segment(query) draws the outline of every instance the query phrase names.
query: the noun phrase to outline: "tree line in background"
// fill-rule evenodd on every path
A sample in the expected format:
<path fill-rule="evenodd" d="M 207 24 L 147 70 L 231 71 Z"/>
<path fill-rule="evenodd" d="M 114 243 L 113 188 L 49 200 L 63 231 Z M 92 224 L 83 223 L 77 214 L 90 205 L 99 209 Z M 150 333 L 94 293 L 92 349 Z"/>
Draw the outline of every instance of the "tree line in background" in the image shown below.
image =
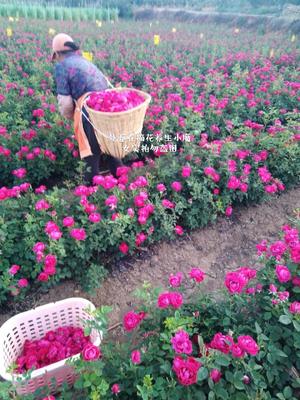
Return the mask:
<path fill-rule="evenodd" d="M 68 7 L 85 7 L 89 6 L 110 7 L 121 7 L 123 8 L 127 6 L 129 8 L 133 6 L 179 6 L 203 8 L 204 7 L 227 8 L 235 8 L 239 7 L 242 9 L 250 7 L 254 8 L 257 7 L 276 7 L 281 8 L 286 4 L 300 5 L 300 0 L 13 0 L 8 3 L 11 4 L 15 3 L 20 4 L 29 4 L 50 5 Z M 6 3 L 6 1 L 1 0 L 0 3 Z"/>
<path fill-rule="evenodd" d="M 12 6 L 24 7 L 22 8 L 37 6 L 41 8 L 46 7 L 48 12 L 57 8 L 73 8 L 75 15 L 77 8 L 85 9 L 92 8 L 95 12 L 101 9 L 103 14 L 107 10 L 115 10 L 120 18 L 132 18 L 134 8 L 143 6 L 148 7 L 183 7 L 193 9 L 199 11 L 203 10 L 208 11 L 208 10 L 222 12 L 268 14 L 279 15 L 286 4 L 300 5 L 300 0 L 10 0 L 9 4 L 4 0 L 0 0 L 1 14 L 5 16 L 5 8 L 9 8 L 9 13 Z M 109 15 L 108 17 L 102 19 L 111 19 Z M 63 13 L 68 14 L 67 9 Z M 62 18 L 53 18 L 57 20 Z M 62 19 L 70 19 L 69 17 Z M 81 16 L 79 19 L 82 20 Z"/>

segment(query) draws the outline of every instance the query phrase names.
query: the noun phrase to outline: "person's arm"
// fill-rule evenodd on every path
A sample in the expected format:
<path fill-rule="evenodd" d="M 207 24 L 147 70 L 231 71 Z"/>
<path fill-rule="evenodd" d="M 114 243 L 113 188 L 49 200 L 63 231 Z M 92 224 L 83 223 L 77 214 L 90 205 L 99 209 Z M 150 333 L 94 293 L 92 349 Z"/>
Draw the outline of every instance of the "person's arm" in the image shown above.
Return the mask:
<path fill-rule="evenodd" d="M 74 109 L 74 103 L 71 95 L 67 96 L 58 94 L 57 96 L 58 104 L 58 108 L 61 115 L 68 119 L 73 119 Z"/>
<path fill-rule="evenodd" d="M 55 76 L 57 95 L 58 105 L 59 111 L 61 115 L 68 119 L 73 119 L 74 109 L 74 103 L 71 94 L 68 78 L 68 73 L 66 69 L 62 64 L 58 63 L 55 68 Z"/>

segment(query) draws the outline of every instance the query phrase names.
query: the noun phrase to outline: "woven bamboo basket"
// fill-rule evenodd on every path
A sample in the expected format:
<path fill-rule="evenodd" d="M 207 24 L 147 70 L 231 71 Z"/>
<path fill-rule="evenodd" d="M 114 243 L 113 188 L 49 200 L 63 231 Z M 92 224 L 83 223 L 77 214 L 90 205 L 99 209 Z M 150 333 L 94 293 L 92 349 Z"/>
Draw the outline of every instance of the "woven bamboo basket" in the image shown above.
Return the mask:
<path fill-rule="evenodd" d="M 87 104 L 88 96 L 84 102 L 84 107 L 88 113 L 88 117 L 94 129 L 97 140 L 103 153 L 108 154 L 121 159 L 131 152 L 135 151 L 139 148 L 141 140 L 141 136 L 145 115 L 149 104 L 151 100 L 151 96 L 144 92 L 136 89 L 120 88 L 109 89 L 110 90 L 119 91 L 130 90 L 134 91 L 141 95 L 145 100 L 143 103 L 136 107 L 126 111 L 120 112 L 106 112 L 96 111 L 88 107 Z"/>

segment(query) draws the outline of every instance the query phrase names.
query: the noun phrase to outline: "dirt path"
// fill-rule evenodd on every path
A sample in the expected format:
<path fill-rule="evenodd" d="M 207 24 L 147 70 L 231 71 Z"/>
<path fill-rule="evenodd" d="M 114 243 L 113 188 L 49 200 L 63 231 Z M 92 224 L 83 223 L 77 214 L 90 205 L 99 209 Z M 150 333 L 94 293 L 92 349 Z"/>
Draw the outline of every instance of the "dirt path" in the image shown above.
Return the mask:
<path fill-rule="evenodd" d="M 193 231 L 188 237 L 178 239 L 171 242 L 164 242 L 154 245 L 140 258 L 133 258 L 128 262 L 113 266 L 109 277 L 93 297 L 83 293 L 71 282 L 66 282 L 33 300 L 31 306 L 36 306 L 70 297 L 81 296 L 88 298 L 97 306 L 102 305 L 114 305 L 114 311 L 110 318 L 112 324 L 120 320 L 124 311 L 128 310 L 131 304 L 131 292 L 142 285 L 144 281 L 149 281 L 155 286 L 160 286 L 167 281 L 169 274 L 179 271 L 187 274 L 192 266 L 198 266 L 207 273 L 207 278 L 203 283 L 203 290 L 213 291 L 223 285 L 224 276 L 226 271 L 235 269 L 239 266 L 254 266 L 256 262 L 256 243 L 264 239 L 269 241 L 277 239 L 282 225 L 286 224 L 292 215 L 295 208 L 300 208 L 300 188 L 296 188 L 278 197 L 274 197 L 264 203 L 247 208 L 243 207 L 236 208 L 230 218 L 220 218 L 216 223 L 205 228 Z M 0 325 L 11 315 L 3 313 L 0 317 Z M 32 308 L 27 303 L 18 305 L 18 309 Z"/>

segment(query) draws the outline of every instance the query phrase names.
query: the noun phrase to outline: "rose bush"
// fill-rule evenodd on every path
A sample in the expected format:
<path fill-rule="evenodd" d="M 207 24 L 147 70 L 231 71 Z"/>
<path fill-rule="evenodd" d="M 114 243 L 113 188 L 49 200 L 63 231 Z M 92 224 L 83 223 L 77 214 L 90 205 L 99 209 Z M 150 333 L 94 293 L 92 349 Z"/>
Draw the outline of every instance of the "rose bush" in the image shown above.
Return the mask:
<path fill-rule="evenodd" d="M 201 288 L 203 284 L 194 280 L 193 273 L 181 277 L 180 285 L 173 287 L 171 283 L 167 292 L 162 288 L 153 289 L 147 282 L 136 294 L 137 301 L 124 316 L 123 325 L 126 337 L 119 342 L 106 340 L 101 345 L 101 351 L 88 343 L 81 360 L 71 363 L 80 375 L 72 390 L 66 389 L 56 396 L 57 400 L 94 398 L 109 399 L 178 399 L 267 400 L 299 399 L 300 387 L 300 309 L 299 304 L 300 282 L 299 253 L 300 249 L 299 230 L 286 224 L 283 228 L 283 239 L 272 244 L 263 243 L 257 244 L 258 256 L 263 266 L 258 270 L 248 267 L 242 267 L 235 271 L 234 282 L 243 276 L 243 287 L 228 284 L 232 273 L 226 273 L 223 293 L 204 295 Z M 107 334 L 107 315 L 109 308 L 103 307 L 94 313 L 95 320 L 87 324 L 86 334 L 96 328 Z M 159 306 L 160 298 L 180 292 L 183 302 L 178 308 Z M 280 262 L 286 265 L 293 279 L 282 283 L 276 273 L 276 265 Z"/>

